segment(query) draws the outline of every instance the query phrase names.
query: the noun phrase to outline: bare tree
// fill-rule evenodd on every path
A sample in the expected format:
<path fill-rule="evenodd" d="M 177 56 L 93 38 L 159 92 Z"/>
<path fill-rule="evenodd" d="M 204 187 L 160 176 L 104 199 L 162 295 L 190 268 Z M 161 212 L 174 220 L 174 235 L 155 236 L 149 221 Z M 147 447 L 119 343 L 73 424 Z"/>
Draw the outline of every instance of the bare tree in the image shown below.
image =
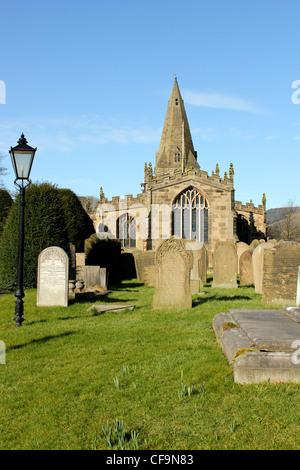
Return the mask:
<path fill-rule="evenodd" d="M 4 158 L 4 157 L 1 153 L 0 156 L 0 187 L 4 188 L 4 184 L 2 182 L 2 177 L 6 175 L 7 174 L 7 170 L 6 168 L 2 166 L 2 161 Z"/>
<path fill-rule="evenodd" d="M 300 209 L 295 206 L 294 200 L 289 200 L 286 207 L 282 208 L 281 213 L 281 220 L 273 224 L 269 228 L 269 234 L 273 237 L 277 239 L 282 239 L 287 241 L 292 240 L 296 241 L 300 239 Z"/>

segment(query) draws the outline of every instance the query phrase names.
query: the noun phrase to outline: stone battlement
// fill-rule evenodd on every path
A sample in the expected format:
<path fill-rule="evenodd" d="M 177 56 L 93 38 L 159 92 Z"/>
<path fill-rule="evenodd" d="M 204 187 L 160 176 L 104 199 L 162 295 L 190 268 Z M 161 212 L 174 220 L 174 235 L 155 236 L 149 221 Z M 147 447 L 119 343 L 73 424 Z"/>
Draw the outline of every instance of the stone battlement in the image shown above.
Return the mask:
<path fill-rule="evenodd" d="M 239 201 L 235 201 L 234 204 L 235 210 L 237 210 L 239 212 L 244 212 L 242 211 L 249 212 L 253 212 L 259 214 L 264 214 L 266 209 L 264 205 L 258 205 L 256 208 L 252 202 L 246 202 L 246 204 L 241 204 L 243 203 Z"/>
<path fill-rule="evenodd" d="M 214 173 L 209 177 L 208 172 L 191 168 L 183 172 L 175 169 L 174 172 L 166 174 L 146 175 L 145 178 L 144 191 L 147 189 L 153 189 L 157 186 L 165 186 L 169 184 L 174 184 L 178 182 L 182 182 L 185 178 L 190 180 L 194 175 L 198 181 L 208 183 L 209 182 L 227 189 L 233 189 L 233 178 L 229 177 L 226 177 L 223 179 L 218 175 Z"/>

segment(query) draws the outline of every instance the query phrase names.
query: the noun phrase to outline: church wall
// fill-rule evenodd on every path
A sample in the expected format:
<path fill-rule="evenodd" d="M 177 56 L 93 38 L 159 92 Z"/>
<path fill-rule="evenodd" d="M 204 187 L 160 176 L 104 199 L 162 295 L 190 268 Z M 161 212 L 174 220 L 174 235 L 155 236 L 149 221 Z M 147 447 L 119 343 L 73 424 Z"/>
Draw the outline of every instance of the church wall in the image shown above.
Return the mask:
<path fill-rule="evenodd" d="M 226 184 L 218 178 L 211 178 L 204 174 L 198 175 L 194 172 L 193 177 L 191 174 L 184 177 L 181 173 L 178 182 L 174 182 L 174 178 L 166 177 L 159 182 L 151 185 L 152 204 L 154 208 L 165 206 L 169 208 L 169 215 L 175 199 L 181 192 L 191 187 L 200 191 L 207 200 L 209 205 L 209 216 L 208 249 L 213 250 L 214 243 L 218 241 L 236 241 L 236 237 L 234 229 L 236 214 L 233 209 L 233 186 L 231 180 Z M 159 217 L 156 210 L 156 216 L 152 216 L 152 236 L 152 245 L 154 250 L 159 245 L 162 238 L 169 231 L 171 236 L 171 223 L 172 219 L 166 214 L 164 224 L 162 214 Z"/>
<path fill-rule="evenodd" d="M 235 201 L 234 205 L 237 215 L 237 233 L 240 240 L 250 244 L 253 239 L 258 238 L 266 238 L 266 231 L 267 227 L 266 222 L 266 210 L 265 205 L 260 205 L 256 208 L 252 202 L 243 205 L 240 201 Z"/>

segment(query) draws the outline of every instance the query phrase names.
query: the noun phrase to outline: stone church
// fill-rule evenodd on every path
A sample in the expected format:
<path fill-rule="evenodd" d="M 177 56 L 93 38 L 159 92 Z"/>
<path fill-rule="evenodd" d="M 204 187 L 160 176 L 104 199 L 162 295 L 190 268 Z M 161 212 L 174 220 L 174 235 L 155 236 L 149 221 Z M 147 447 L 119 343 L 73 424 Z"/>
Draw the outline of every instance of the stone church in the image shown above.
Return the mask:
<path fill-rule="evenodd" d="M 163 240 L 175 236 L 181 239 L 195 239 L 205 244 L 209 253 L 213 252 L 215 242 L 223 241 L 244 241 L 249 244 L 254 238 L 266 238 L 266 198 L 263 194 L 261 206 L 255 207 L 251 201 L 245 205 L 235 200 L 234 181 L 234 171 L 232 163 L 224 176 L 220 177 L 218 163 L 211 175 L 201 169 L 195 151 L 184 104 L 176 77 L 169 101 L 154 169 L 150 163 L 144 166 L 145 178 L 142 184 L 142 192 L 135 197 L 129 195 L 124 198 L 115 197 L 108 201 L 101 187 L 100 200 L 93 216 L 95 229 L 99 237 L 118 238 L 125 250 L 137 249 L 142 251 L 155 250 Z"/>

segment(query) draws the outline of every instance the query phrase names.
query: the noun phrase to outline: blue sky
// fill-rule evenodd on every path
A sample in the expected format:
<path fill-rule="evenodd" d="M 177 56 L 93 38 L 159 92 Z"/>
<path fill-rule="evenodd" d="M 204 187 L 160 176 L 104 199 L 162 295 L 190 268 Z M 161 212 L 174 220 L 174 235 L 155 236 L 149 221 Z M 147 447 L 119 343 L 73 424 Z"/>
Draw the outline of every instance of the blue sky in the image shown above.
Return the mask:
<path fill-rule="evenodd" d="M 210 174 L 218 162 L 222 176 L 232 161 L 235 171 L 235 198 L 245 203 L 252 199 L 255 205 L 260 204 L 264 191 L 267 198 L 267 208 L 285 206 L 290 199 L 300 206 L 299 182 L 300 118 L 300 104 L 296 104 L 300 82 L 294 90 L 291 85 L 300 79 L 299 57 L 300 31 L 299 27 L 300 3 L 295 0 L 181 0 L 84 0 L 11 0 L 1 4 L 0 31 L 0 80 L 2 84 L 2 101 L 0 91 L 0 153 L 6 155 L 3 163 L 9 170 L 3 181 L 7 189 L 13 190 L 13 176 L 8 151 L 24 132 L 29 144 L 38 148 L 31 174 L 33 181 L 51 181 L 61 187 L 68 187 L 81 196 L 98 196 L 101 185 L 107 197 L 140 193 L 144 175 L 144 163 L 152 161 L 153 167 L 175 74 L 183 97 L 200 167 Z M 5 86 L 5 104 L 3 98 L 3 82 Z"/>

